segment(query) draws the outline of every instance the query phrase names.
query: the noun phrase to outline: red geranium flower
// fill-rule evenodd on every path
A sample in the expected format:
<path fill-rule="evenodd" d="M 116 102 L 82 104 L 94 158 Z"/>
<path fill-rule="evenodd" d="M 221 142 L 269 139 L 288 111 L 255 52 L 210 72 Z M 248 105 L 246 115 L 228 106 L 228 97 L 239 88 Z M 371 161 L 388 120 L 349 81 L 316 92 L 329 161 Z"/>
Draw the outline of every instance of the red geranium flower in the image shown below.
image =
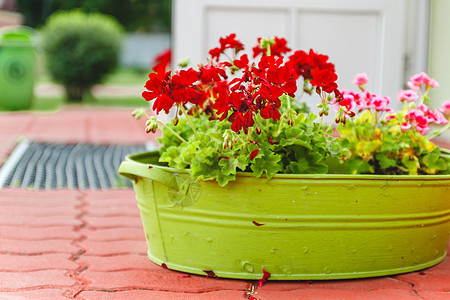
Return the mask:
<path fill-rule="evenodd" d="M 190 67 L 188 70 L 182 70 L 172 76 L 173 90 L 173 98 L 175 102 L 184 104 L 188 102 L 202 106 L 204 101 L 206 98 L 205 92 L 197 88 L 193 84 L 199 80 L 199 73 Z"/>
<path fill-rule="evenodd" d="M 158 114 L 163 109 L 167 114 L 173 105 L 175 101 L 172 97 L 172 90 L 170 82 L 170 72 L 159 72 L 149 74 L 149 80 L 146 82 L 145 87 L 148 91 L 144 91 L 142 94 L 143 98 L 148 101 L 155 100 L 153 106 L 153 110 Z"/>
<path fill-rule="evenodd" d="M 224 38 L 220 38 L 219 43 L 220 41 L 220 48 L 214 48 L 209 51 L 209 53 L 212 57 L 212 59 L 218 60 L 221 54 L 227 49 L 234 49 L 234 52 L 237 54 L 239 51 L 244 50 L 244 46 L 240 41 L 236 39 L 236 34 L 233 33 L 228 36 Z"/>
<path fill-rule="evenodd" d="M 171 61 L 171 57 L 172 53 L 170 48 L 166 50 L 165 50 L 155 57 L 154 62 L 156 64 L 152 69 L 153 71 L 158 72 L 165 72 L 170 66 Z"/>
<path fill-rule="evenodd" d="M 328 56 L 316 53 L 311 49 L 308 54 L 304 51 L 297 51 L 289 57 L 289 61 L 285 64 L 293 70 L 296 74 L 295 75 L 296 80 L 300 75 L 306 80 L 311 80 L 312 76 L 311 71 L 316 68 L 320 70 L 327 69 L 333 72 L 335 71 L 333 64 L 328 62 Z"/>
<path fill-rule="evenodd" d="M 227 77 L 225 69 L 211 65 L 207 65 L 205 66 L 201 66 L 199 70 L 200 71 L 200 75 L 199 76 L 202 83 L 209 85 L 213 85 L 215 83 L 213 82 L 218 82 L 224 79 L 225 79 L 229 78 Z"/>
<path fill-rule="evenodd" d="M 328 69 L 319 70 L 321 69 L 317 68 L 316 68 L 312 70 L 311 74 L 313 78 L 310 83 L 312 85 L 322 89 L 324 91 L 328 93 L 330 93 L 337 89 L 338 85 L 334 82 L 337 80 L 338 76 L 333 72 Z"/>
<path fill-rule="evenodd" d="M 247 54 L 245 54 L 240 57 L 240 58 L 233 61 L 233 64 L 240 69 L 244 69 L 248 70 L 249 66 L 249 60 Z"/>
<path fill-rule="evenodd" d="M 271 55 L 280 56 L 291 51 L 291 50 L 288 46 L 287 48 L 287 43 L 286 39 L 277 37 L 274 37 L 274 44 L 270 46 L 271 51 Z M 263 56 L 267 55 L 267 50 L 266 48 L 262 48 L 260 43 L 262 38 L 258 38 L 258 45 L 253 48 L 253 58 L 255 58 L 259 55 L 262 54 Z"/>

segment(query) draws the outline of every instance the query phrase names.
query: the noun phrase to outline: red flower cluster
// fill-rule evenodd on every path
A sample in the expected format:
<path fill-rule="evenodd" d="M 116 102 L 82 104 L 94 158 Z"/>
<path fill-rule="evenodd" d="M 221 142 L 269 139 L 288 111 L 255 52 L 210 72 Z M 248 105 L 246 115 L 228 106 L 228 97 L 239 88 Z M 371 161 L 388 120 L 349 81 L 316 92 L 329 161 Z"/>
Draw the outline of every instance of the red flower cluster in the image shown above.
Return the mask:
<path fill-rule="evenodd" d="M 282 38 L 274 37 L 274 44 L 270 47 L 271 49 L 271 55 L 281 56 L 286 53 L 290 52 L 291 50 L 288 46 L 287 48 L 287 43 L 286 39 Z M 259 55 L 262 54 L 263 56 L 267 55 L 267 50 L 266 48 L 262 48 L 260 43 L 262 39 L 263 38 L 258 38 L 258 45 L 254 47 L 253 48 L 253 58 L 255 58 Z"/>
<path fill-rule="evenodd" d="M 165 72 L 170 66 L 172 53 L 170 48 L 157 55 L 154 60 L 155 65 L 152 69 L 153 71 L 158 72 Z"/>
<path fill-rule="evenodd" d="M 157 114 L 163 109 L 167 114 L 174 104 L 180 105 L 184 105 L 189 102 L 195 105 L 203 106 L 203 102 L 207 99 L 204 91 L 197 89 L 199 88 L 195 84 L 199 79 L 199 74 L 200 73 L 191 68 L 187 70 L 182 70 L 172 75 L 168 72 L 151 73 L 145 87 L 149 91 L 143 91 L 142 96 L 148 101 L 155 100 L 152 108 Z"/>
<path fill-rule="evenodd" d="M 253 126 L 255 116 L 259 114 L 264 119 L 271 119 L 277 122 L 281 116 L 279 110 L 281 103 L 279 97 L 285 93 L 293 96 L 297 89 L 296 82 L 293 75 L 288 67 L 282 65 L 283 61 L 283 57 L 269 56 L 263 56 L 257 66 L 253 65 L 249 68 L 247 55 L 243 55 L 240 59 L 234 61 L 235 67 L 240 67 L 244 69 L 242 77 L 235 78 L 228 85 L 224 84 L 218 87 L 218 96 L 216 101 L 213 106 L 216 111 L 217 115 L 221 115 L 220 120 L 227 118 L 231 123 L 231 129 L 238 133 L 242 128 L 246 133 L 248 128 Z M 242 61 L 246 63 L 241 65 Z"/>
<path fill-rule="evenodd" d="M 313 79 L 312 70 L 316 68 L 320 70 L 326 69 L 334 73 L 335 69 L 333 64 L 328 62 L 328 57 L 329 56 L 315 53 L 312 49 L 307 53 L 304 51 L 297 51 L 289 57 L 289 60 L 286 64 L 292 68 L 297 74 L 297 78 L 301 76 L 306 80 L 310 80 Z"/>
<path fill-rule="evenodd" d="M 244 49 L 243 44 L 238 41 L 234 33 L 220 40 L 220 47 L 209 50 L 212 60 L 206 65 L 200 65 L 198 71 L 191 68 L 187 70 L 181 70 L 172 75 L 161 68 L 149 75 L 149 79 L 145 86 L 148 91 L 143 92 L 143 97 L 148 101 L 154 100 L 153 109 L 158 113 L 163 109 L 167 114 L 172 106 L 185 106 L 189 103 L 212 114 L 221 121 L 227 119 L 231 124 L 231 129 L 236 132 L 242 131 L 247 132 L 249 128 L 255 126 L 255 118 L 259 116 L 264 119 L 280 120 L 281 116 L 280 110 L 281 102 L 279 98 L 284 94 L 294 97 L 297 87 L 297 79 L 302 75 L 307 82 L 316 87 L 319 94 L 323 92 L 330 93 L 334 92 L 337 97 L 340 95 L 336 83 L 337 76 L 334 72 L 334 65 L 328 62 L 328 56 L 317 54 L 311 50 L 308 55 L 305 51 L 298 51 L 289 57 L 286 64 L 282 55 L 290 50 L 285 39 L 276 37 L 271 44 L 271 55 L 267 57 L 268 50 L 259 46 L 254 48 L 254 56 L 262 55 L 258 63 L 250 63 L 247 53 L 231 61 L 219 62 L 220 56 L 228 49 L 233 49 L 235 54 Z M 231 81 L 227 80 L 230 73 L 235 75 Z"/>
<path fill-rule="evenodd" d="M 234 49 L 236 55 L 239 51 L 244 50 L 244 46 L 240 41 L 236 40 L 236 34 L 230 34 L 230 35 L 224 38 L 220 38 L 219 43 L 220 41 L 220 47 L 211 49 L 209 53 L 212 57 L 213 60 L 214 58 L 217 62 L 219 59 L 220 55 L 224 53 L 226 49 Z"/>

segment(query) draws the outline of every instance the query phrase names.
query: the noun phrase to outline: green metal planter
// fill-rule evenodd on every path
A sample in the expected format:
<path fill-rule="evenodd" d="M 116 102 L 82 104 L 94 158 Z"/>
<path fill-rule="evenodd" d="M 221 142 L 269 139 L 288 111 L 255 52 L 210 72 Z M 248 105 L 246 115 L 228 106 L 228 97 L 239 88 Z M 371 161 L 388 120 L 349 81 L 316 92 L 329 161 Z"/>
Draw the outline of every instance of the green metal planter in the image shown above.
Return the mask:
<path fill-rule="evenodd" d="M 256 179 L 250 174 L 240 173 L 237 180 L 222 188 L 213 181 L 192 182 L 186 170 L 178 170 L 158 165 L 158 152 L 150 152 L 130 156 L 120 165 L 119 173 L 134 180 L 134 186 L 148 245 L 148 256 L 154 262 L 167 268 L 191 273 L 241 279 L 261 279 L 263 275 L 262 267 L 271 274 L 270 280 L 295 280 L 357 278 L 388 275 L 414 271 L 435 265 L 445 259 L 450 227 L 450 175 L 408 176 L 362 175 L 278 175 L 269 180 L 264 178 Z"/>

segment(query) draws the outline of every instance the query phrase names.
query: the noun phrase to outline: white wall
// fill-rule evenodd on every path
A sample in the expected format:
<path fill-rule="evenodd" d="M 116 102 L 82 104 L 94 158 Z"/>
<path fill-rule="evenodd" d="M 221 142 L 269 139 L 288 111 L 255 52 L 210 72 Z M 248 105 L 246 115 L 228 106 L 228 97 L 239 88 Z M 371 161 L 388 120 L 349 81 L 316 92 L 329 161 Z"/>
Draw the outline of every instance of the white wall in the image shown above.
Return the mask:
<path fill-rule="evenodd" d="M 431 94 L 432 104 L 433 107 L 440 107 L 442 102 L 450 100 L 450 20 L 449 16 L 450 10 L 450 1 L 446 0 L 431 0 L 430 31 L 429 65 L 430 76 L 436 79 L 440 83 L 440 87 L 433 90 Z M 443 136 L 448 143 L 450 143 L 450 130 L 447 130 Z"/>
<path fill-rule="evenodd" d="M 140 33 L 128 33 L 123 42 L 122 50 L 120 56 L 120 66 L 135 67 L 143 69 L 149 69 L 152 65 L 153 59 L 161 52 L 171 47 L 171 35 L 163 33 L 154 33 L 150 34 Z"/>

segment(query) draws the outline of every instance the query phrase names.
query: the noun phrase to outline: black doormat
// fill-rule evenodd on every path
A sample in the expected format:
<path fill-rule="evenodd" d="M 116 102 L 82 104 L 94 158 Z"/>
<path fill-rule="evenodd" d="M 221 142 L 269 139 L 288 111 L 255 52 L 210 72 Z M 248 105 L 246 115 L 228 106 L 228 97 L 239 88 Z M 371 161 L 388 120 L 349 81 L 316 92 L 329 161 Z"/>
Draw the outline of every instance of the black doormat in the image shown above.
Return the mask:
<path fill-rule="evenodd" d="M 0 187 L 18 187 L 30 189 L 56 189 L 60 188 L 77 189 L 102 189 L 131 187 L 131 181 L 119 175 L 117 171 L 121 162 L 127 154 L 146 151 L 145 145 L 103 145 L 81 144 L 63 144 L 39 143 L 23 141 L 16 148 L 0 170 Z"/>

